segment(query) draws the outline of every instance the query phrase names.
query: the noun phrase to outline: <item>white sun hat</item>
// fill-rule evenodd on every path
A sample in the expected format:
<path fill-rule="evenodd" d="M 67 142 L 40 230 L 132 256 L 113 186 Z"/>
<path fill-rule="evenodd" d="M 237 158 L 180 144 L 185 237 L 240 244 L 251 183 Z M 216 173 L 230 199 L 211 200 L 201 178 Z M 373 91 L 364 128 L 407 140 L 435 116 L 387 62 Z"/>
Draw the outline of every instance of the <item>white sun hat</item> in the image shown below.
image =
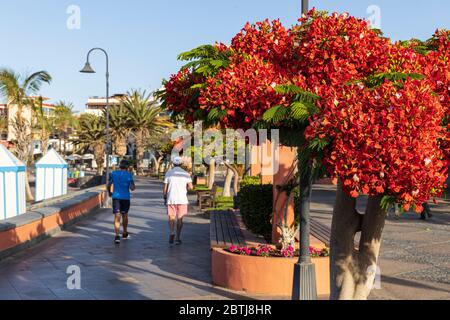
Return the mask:
<path fill-rule="evenodd" d="M 182 164 L 183 162 L 182 158 L 178 156 L 176 157 L 174 157 L 172 161 L 173 164 L 178 166 Z"/>

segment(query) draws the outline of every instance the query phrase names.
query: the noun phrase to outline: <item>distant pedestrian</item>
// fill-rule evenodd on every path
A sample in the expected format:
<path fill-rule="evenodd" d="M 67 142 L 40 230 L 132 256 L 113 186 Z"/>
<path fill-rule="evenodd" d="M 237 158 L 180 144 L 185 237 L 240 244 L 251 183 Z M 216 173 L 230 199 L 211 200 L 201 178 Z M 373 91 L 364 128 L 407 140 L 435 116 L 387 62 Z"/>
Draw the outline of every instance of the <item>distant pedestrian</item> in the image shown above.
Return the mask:
<path fill-rule="evenodd" d="M 163 192 L 165 203 L 167 206 L 167 210 L 169 218 L 169 226 L 170 230 L 169 243 L 173 245 L 175 238 L 175 220 L 177 225 L 176 234 L 176 244 L 178 245 L 182 243 L 181 238 L 181 233 L 183 225 L 183 219 L 188 213 L 188 204 L 187 191 L 193 189 L 192 179 L 188 172 L 181 168 L 182 162 L 182 157 L 175 157 L 172 162 L 174 167 L 166 173 Z"/>
<path fill-rule="evenodd" d="M 423 206 L 423 211 L 422 211 L 420 219 L 425 220 L 432 218 L 433 214 L 432 216 L 431 210 L 428 204 L 429 203 L 424 203 Z"/>
<path fill-rule="evenodd" d="M 126 240 L 129 238 L 128 229 L 128 215 L 131 204 L 131 198 L 130 191 L 134 191 L 136 187 L 134 181 L 133 176 L 129 171 L 129 162 L 125 160 L 121 160 L 119 167 L 121 170 L 113 171 L 110 178 L 108 186 L 108 192 L 112 198 L 114 219 L 115 237 L 115 243 L 119 245 L 121 240 L 120 235 L 120 225 L 122 220 L 123 229 L 122 238 Z"/>

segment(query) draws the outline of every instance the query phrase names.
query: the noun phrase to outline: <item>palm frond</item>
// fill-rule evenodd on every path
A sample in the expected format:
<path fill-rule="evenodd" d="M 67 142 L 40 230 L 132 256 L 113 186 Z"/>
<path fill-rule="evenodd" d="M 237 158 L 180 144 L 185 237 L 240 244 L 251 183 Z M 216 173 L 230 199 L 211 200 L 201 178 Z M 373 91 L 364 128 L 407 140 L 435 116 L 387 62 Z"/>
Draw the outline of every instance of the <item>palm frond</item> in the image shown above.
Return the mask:
<path fill-rule="evenodd" d="M 40 89 L 44 83 L 49 84 L 52 80 L 52 78 L 48 72 L 44 71 L 38 71 L 28 76 L 24 81 L 23 85 L 23 89 L 26 93 L 33 94 L 37 93 Z"/>

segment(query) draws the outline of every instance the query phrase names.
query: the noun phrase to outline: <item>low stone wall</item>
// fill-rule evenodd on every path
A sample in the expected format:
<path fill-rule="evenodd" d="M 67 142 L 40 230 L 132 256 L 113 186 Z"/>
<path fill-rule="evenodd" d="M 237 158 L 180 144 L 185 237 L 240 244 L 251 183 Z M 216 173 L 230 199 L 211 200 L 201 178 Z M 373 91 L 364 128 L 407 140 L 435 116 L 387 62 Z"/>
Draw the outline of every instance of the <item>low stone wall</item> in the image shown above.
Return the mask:
<path fill-rule="evenodd" d="M 79 220 L 81 218 L 91 213 L 100 207 L 104 199 L 104 192 L 99 189 L 84 192 L 83 193 L 50 205 L 38 208 L 32 208 L 25 214 L 0 222 L 0 260 L 8 256 L 33 245 L 47 238 Z"/>

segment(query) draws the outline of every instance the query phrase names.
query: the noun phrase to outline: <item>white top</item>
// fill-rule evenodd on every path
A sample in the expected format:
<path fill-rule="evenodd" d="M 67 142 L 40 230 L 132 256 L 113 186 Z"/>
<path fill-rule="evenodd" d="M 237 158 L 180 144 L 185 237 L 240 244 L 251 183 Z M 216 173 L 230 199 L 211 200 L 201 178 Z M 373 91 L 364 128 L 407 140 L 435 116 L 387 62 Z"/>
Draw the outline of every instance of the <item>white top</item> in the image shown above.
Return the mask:
<path fill-rule="evenodd" d="M 4 145 L 0 143 L 0 167 L 21 167 L 25 166 L 25 164 L 13 155 Z"/>
<path fill-rule="evenodd" d="M 188 172 L 187 172 L 180 167 L 174 167 L 173 169 L 169 170 L 166 174 L 165 178 L 164 183 L 168 185 L 167 204 L 169 205 L 188 204 L 187 191 L 187 184 L 192 183 L 192 179 Z"/>
<path fill-rule="evenodd" d="M 53 149 L 51 149 L 47 151 L 47 152 L 37 163 L 36 161 L 36 165 L 45 164 L 59 164 L 57 165 L 63 164 L 67 164 L 67 162 Z"/>

